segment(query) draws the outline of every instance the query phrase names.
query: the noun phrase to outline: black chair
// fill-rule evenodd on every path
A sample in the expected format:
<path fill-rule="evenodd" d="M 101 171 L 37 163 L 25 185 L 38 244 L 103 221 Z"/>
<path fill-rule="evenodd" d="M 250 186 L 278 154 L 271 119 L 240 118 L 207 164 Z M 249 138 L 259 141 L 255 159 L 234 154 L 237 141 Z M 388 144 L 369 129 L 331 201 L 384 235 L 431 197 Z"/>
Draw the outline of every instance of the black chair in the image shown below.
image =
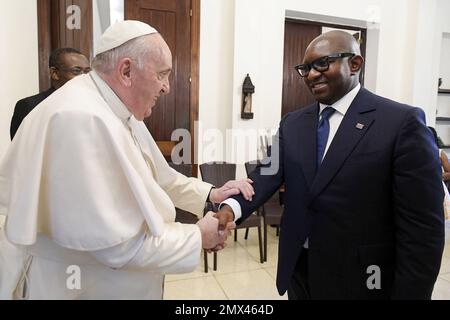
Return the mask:
<path fill-rule="evenodd" d="M 261 208 L 259 209 L 263 218 L 263 235 L 264 243 L 264 261 L 267 261 L 267 225 L 276 226 L 277 230 L 277 237 L 279 234 L 279 228 L 281 221 L 283 210 L 282 202 L 280 196 L 280 192 L 275 192 L 272 196 L 267 202 L 263 204 Z M 245 162 L 245 166 L 248 177 L 256 168 L 259 163 L 256 161 L 249 162 Z"/>
<path fill-rule="evenodd" d="M 260 142 L 261 158 L 263 159 L 267 157 L 271 157 L 271 150 L 274 138 L 274 136 L 270 135 L 263 135 L 265 136 L 260 136 Z M 269 141 L 270 138 L 270 143 Z"/>
<path fill-rule="evenodd" d="M 190 224 L 194 224 L 198 222 L 198 220 L 197 216 L 187 211 L 177 208 L 176 209 L 176 217 L 175 221 L 178 222 Z M 175 164 L 171 162 L 169 162 L 169 166 L 171 167 L 180 173 L 188 177 L 192 177 L 192 165 L 186 164 Z"/>
<path fill-rule="evenodd" d="M 224 163 L 206 163 L 199 166 L 203 181 L 213 184 L 215 186 L 220 187 L 230 180 L 235 180 L 236 174 L 236 164 Z M 254 227 L 258 228 L 258 235 L 260 254 L 260 262 L 263 263 L 264 259 L 262 247 L 261 217 L 257 215 L 253 214 L 239 225 L 236 226 L 235 235 L 235 241 L 237 241 L 237 229 L 249 228 Z M 207 210 L 217 212 L 218 210 L 217 204 L 212 204 Z M 214 264 L 213 269 L 217 271 L 217 254 L 218 253 L 214 252 Z M 207 260 L 205 263 L 205 268 L 207 265 Z M 247 237 L 249 232 L 246 232 Z"/>

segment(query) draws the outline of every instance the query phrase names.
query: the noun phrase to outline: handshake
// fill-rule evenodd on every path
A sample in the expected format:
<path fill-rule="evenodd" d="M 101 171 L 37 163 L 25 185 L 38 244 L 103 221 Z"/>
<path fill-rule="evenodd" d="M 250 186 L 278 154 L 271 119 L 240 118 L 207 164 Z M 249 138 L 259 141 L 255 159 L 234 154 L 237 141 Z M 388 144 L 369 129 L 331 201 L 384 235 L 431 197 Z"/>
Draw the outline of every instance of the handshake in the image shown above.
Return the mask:
<path fill-rule="evenodd" d="M 197 225 L 200 229 L 202 237 L 202 247 L 210 252 L 222 250 L 226 246 L 225 242 L 230 234 L 231 234 L 231 230 L 235 229 L 236 226 L 232 219 L 233 218 L 229 219 L 225 217 L 220 219 L 218 218 L 222 215 L 220 210 L 217 214 L 211 211 L 210 210 L 203 218 L 197 222 Z"/>
<path fill-rule="evenodd" d="M 197 225 L 200 229 L 202 236 L 202 247 L 210 252 L 213 251 L 218 251 L 224 248 L 227 237 L 231 234 L 231 230 L 235 229 L 234 216 L 232 209 L 227 205 L 223 205 L 223 208 L 216 213 L 209 211 L 202 219 L 198 221 Z M 246 200 L 251 201 L 254 194 L 253 187 L 250 185 L 254 182 L 249 179 L 238 181 L 230 181 L 220 188 L 216 188 L 211 191 L 209 200 L 214 203 L 221 203 L 232 195 L 236 195 L 241 193 Z"/>

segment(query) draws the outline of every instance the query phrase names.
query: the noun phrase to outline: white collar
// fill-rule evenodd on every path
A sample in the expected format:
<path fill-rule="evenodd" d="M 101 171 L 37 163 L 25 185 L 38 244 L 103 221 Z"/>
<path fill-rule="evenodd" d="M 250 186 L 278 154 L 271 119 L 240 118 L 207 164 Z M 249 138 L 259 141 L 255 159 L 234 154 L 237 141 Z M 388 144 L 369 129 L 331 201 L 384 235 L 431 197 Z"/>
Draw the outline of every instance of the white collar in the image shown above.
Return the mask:
<path fill-rule="evenodd" d="M 327 107 L 331 107 L 333 108 L 343 116 L 345 116 L 346 113 L 348 109 L 358 93 L 361 87 L 362 86 L 358 83 L 359 84 L 339 100 L 333 104 L 329 106 L 321 103 L 318 105 L 320 105 L 319 114 Z"/>
<path fill-rule="evenodd" d="M 103 97 L 108 105 L 111 109 L 115 115 L 124 121 L 128 121 L 132 115 L 125 105 L 116 94 L 112 89 L 95 71 L 91 71 L 89 74 L 97 87 L 100 93 Z"/>

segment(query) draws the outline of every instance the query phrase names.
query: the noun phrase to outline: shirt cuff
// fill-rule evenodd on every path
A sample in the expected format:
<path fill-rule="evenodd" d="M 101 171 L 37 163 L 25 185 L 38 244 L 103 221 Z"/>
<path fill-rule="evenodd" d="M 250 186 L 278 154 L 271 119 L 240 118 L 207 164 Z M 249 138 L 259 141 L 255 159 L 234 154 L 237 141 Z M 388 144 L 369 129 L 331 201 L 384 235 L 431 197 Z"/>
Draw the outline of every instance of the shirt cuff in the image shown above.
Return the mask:
<path fill-rule="evenodd" d="M 241 218 L 242 214 L 241 209 L 241 207 L 238 201 L 234 199 L 230 198 L 224 201 L 219 205 L 219 209 L 225 204 L 230 206 L 233 211 L 234 215 L 234 222 Z"/>

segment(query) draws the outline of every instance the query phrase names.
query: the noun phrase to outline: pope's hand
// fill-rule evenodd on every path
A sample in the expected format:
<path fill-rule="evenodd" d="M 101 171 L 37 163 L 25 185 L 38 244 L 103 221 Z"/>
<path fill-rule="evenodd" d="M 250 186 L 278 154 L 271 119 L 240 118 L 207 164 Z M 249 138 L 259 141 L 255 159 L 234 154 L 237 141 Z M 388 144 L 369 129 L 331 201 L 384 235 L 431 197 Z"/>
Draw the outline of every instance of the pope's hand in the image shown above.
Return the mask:
<path fill-rule="evenodd" d="M 249 178 L 242 180 L 235 180 L 229 181 L 221 187 L 212 189 L 210 195 L 209 200 L 214 203 L 220 203 L 232 196 L 241 193 L 246 200 L 251 201 L 254 194 L 254 190 L 252 186 L 253 181 Z"/>
<path fill-rule="evenodd" d="M 229 221 L 223 229 L 219 224 L 219 231 L 218 229 L 219 235 L 219 237 L 221 241 L 216 247 L 206 250 L 209 252 L 214 252 L 219 251 L 225 248 L 226 247 L 226 243 L 225 242 L 227 239 L 231 234 L 231 230 L 235 229 L 236 228 L 236 224 L 234 222 L 230 222 Z"/>
<path fill-rule="evenodd" d="M 226 223 L 224 227 L 219 230 L 219 220 L 214 217 L 214 212 L 208 212 L 202 219 L 197 222 L 197 225 L 200 229 L 202 236 L 202 247 L 210 252 L 213 251 L 218 251 L 224 248 L 227 237 L 231 234 L 231 230 L 235 228 L 235 223 L 233 222 Z"/>

